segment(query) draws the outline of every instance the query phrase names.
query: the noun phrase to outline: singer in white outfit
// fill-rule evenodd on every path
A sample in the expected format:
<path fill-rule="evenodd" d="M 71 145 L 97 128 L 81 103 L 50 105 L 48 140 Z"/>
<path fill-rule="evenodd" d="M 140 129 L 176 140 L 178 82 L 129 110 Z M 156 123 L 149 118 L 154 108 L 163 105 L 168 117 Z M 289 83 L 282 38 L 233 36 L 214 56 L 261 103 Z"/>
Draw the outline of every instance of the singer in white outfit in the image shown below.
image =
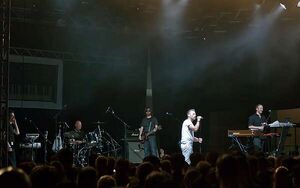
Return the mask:
<path fill-rule="evenodd" d="M 194 132 L 198 131 L 200 127 L 200 123 L 201 119 L 204 119 L 200 116 L 196 116 L 196 112 L 195 109 L 191 109 L 187 111 L 187 119 L 183 122 L 182 126 L 181 139 L 181 143 L 180 143 L 182 154 L 184 155 L 185 159 L 185 161 L 189 164 L 191 164 L 190 157 L 190 156 L 193 152 L 193 142 L 197 142 L 202 143 L 202 138 L 200 138 L 194 137 Z M 192 122 L 196 120 L 197 119 L 196 125 Z"/>

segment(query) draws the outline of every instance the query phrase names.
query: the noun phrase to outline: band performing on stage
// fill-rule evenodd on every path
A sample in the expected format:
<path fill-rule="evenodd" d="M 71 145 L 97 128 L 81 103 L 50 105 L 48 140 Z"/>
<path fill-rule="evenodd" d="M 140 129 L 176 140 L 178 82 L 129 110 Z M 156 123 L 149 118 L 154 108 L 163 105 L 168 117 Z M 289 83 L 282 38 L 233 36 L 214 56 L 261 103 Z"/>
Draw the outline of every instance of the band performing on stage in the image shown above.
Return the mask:
<path fill-rule="evenodd" d="M 69 149 L 73 154 L 75 166 L 88 166 L 90 155 L 101 155 L 117 157 L 124 149 L 102 126 L 107 123 L 98 121 L 92 123 L 93 130 L 85 132 L 84 126 L 81 120 L 76 120 L 73 126 L 69 126 L 65 121 L 57 122 L 57 131 L 52 144 L 52 151 L 55 153 L 62 149 Z M 283 143 L 285 140 L 288 128 L 296 125 L 288 122 L 284 123 L 280 122 L 268 123 L 270 116 L 270 110 L 267 119 L 263 114 L 263 105 L 257 104 L 255 107 L 255 113 L 248 117 L 248 129 L 242 130 L 228 130 L 228 136 L 239 151 L 246 154 L 250 152 L 263 152 L 267 154 L 271 154 L 276 155 L 283 151 Z M 25 149 L 30 152 L 30 159 L 35 161 L 35 151 L 42 148 L 42 143 L 35 141 L 39 137 L 46 139 L 48 135 L 42 135 L 41 131 L 36 126 L 36 133 L 25 132 L 27 143 L 15 143 L 15 135 L 20 135 L 20 130 L 14 112 L 10 112 L 7 149 L 9 154 L 8 158 L 11 165 L 16 167 L 16 148 Z M 132 151 L 140 151 L 142 148 L 145 157 L 150 156 L 155 156 L 159 157 L 157 142 L 158 137 L 157 134 L 162 128 L 157 119 L 153 114 L 152 108 L 146 107 L 144 111 L 144 117 L 141 121 L 140 126 L 136 135 L 139 142 L 139 148 Z M 181 125 L 181 132 L 174 130 L 174 134 L 181 136 L 179 144 L 179 148 L 187 163 L 191 164 L 190 156 L 192 155 L 194 148 L 193 142 L 197 142 L 201 146 L 203 139 L 195 136 L 195 132 L 202 132 L 201 124 L 202 116 L 197 116 L 195 109 L 189 109 L 186 114 L 186 118 Z M 277 145 L 270 147 L 270 142 L 275 138 L 279 140 Z M 281 128 L 282 132 L 272 132 L 271 128 Z M 110 111 L 116 116 L 114 111 L 110 107 Z M 45 156 L 47 153 L 47 149 L 45 146 Z M 247 138 L 246 144 L 243 138 Z M 122 139 L 127 142 L 128 139 Z M 165 150 L 161 148 L 159 150 Z"/>

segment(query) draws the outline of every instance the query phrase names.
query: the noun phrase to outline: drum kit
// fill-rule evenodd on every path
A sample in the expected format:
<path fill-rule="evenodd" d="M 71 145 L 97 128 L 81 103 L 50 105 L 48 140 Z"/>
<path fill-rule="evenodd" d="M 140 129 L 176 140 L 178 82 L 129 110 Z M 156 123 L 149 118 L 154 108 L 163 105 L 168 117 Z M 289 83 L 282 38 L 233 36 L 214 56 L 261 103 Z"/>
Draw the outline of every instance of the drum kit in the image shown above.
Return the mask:
<path fill-rule="evenodd" d="M 102 129 L 100 125 L 105 123 L 103 122 L 98 122 L 100 121 L 92 123 L 97 125 L 97 128 L 95 129 L 91 132 L 89 132 L 82 137 L 84 138 L 79 139 L 74 135 L 74 131 L 65 132 L 63 135 L 64 135 L 64 148 L 69 148 L 73 153 L 74 161 L 74 165 L 77 166 L 83 167 L 89 164 L 89 156 L 90 156 L 94 154 L 99 155 L 112 156 L 117 157 L 117 153 L 121 148 L 119 144 L 115 141 L 109 133 Z"/>

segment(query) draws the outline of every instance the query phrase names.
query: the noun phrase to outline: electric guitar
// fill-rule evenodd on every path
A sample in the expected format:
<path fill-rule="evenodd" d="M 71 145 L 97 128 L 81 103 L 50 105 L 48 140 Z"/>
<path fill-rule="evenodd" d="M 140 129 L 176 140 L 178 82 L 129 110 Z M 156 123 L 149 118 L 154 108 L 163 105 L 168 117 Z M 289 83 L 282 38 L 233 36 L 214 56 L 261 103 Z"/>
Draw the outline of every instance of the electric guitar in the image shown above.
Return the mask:
<path fill-rule="evenodd" d="M 54 140 L 52 148 L 52 151 L 57 152 L 64 147 L 63 146 L 61 135 L 61 130 L 59 126 L 59 132 L 55 139 Z"/>
<path fill-rule="evenodd" d="M 162 129 L 161 125 L 158 126 L 156 131 L 154 131 L 156 129 L 154 129 L 151 131 L 146 133 L 143 131 L 141 135 L 141 141 L 140 141 L 143 145 L 145 142 L 146 141 L 147 141 L 149 136 L 153 134 L 157 131 L 159 130 L 163 130 Z"/>

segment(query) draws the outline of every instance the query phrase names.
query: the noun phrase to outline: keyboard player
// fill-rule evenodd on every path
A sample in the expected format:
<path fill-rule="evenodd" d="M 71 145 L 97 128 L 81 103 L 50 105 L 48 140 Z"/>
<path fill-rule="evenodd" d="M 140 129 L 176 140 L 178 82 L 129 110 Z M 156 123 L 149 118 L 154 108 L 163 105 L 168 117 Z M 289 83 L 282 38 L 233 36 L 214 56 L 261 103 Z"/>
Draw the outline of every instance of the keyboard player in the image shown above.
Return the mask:
<path fill-rule="evenodd" d="M 256 112 L 248 118 L 248 127 L 250 130 L 254 130 L 263 132 L 265 127 L 266 124 L 267 126 L 267 121 L 266 117 L 262 114 L 263 112 L 263 105 L 259 104 L 255 106 Z M 258 137 L 254 137 L 253 140 L 253 147 L 254 151 L 263 151 L 263 143 L 262 139 Z"/>

